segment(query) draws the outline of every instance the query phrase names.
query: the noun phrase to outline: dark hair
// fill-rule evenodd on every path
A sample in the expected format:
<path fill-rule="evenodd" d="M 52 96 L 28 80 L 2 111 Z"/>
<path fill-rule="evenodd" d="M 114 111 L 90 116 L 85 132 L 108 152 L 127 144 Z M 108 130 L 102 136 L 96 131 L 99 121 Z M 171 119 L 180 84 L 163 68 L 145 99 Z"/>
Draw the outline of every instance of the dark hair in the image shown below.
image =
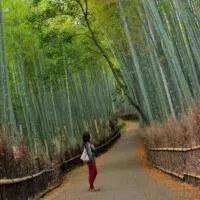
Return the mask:
<path fill-rule="evenodd" d="M 85 131 L 83 134 L 83 141 L 84 145 L 85 143 L 90 141 L 90 132 L 89 131 Z"/>

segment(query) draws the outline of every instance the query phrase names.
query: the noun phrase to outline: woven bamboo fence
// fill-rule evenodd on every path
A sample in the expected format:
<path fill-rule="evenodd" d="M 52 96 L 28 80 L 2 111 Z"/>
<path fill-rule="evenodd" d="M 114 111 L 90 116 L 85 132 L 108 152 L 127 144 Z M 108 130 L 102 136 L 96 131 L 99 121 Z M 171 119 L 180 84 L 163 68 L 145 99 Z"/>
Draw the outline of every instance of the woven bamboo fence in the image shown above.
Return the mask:
<path fill-rule="evenodd" d="M 199 184 L 200 182 L 200 146 L 194 146 L 196 147 L 182 148 L 146 148 L 146 152 L 148 161 L 156 168 L 164 172 L 177 177 L 183 180 L 184 181 L 195 184 Z"/>
<path fill-rule="evenodd" d="M 81 165 L 82 163 L 80 159 L 81 153 L 80 148 L 78 151 L 74 151 L 78 154 L 76 155 L 75 155 L 71 158 L 63 162 L 52 167 L 52 169 L 47 169 L 37 173 L 23 177 L 19 177 L 10 179 L 4 178 L 5 179 L 0 179 L 0 200 L 26 200 L 30 197 L 34 197 L 38 192 L 45 191 L 45 195 L 47 190 L 48 191 L 47 187 L 54 185 L 59 185 L 61 182 L 63 173 L 67 172 L 73 168 L 74 166 Z M 114 127 L 111 134 L 105 138 L 102 138 L 97 147 L 97 151 L 99 155 L 109 148 L 120 136 L 121 135 L 119 130 L 118 127 Z M 41 195 L 44 196 L 44 194 Z"/>

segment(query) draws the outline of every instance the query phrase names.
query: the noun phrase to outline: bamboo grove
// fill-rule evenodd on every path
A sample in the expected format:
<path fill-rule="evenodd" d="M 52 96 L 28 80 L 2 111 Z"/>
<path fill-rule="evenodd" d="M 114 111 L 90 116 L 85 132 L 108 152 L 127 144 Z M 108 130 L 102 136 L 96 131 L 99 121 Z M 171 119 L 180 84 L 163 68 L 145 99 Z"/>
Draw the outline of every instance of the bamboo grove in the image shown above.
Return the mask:
<path fill-rule="evenodd" d="M 124 112 L 129 106 L 123 96 L 123 94 L 119 96 L 111 73 L 109 70 L 97 55 L 98 62 L 90 58 L 96 54 L 93 54 L 83 57 L 77 54 L 75 59 L 71 56 L 68 48 L 70 48 L 71 53 L 81 51 L 80 43 L 65 45 L 65 37 L 60 35 L 53 41 L 44 42 L 39 36 L 39 32 L 34 33 L 35 29 L 31 18 L 33 15 L 28 15 L 31 9 L 32 2 L 24 1 L 20 0 L 12 3 L 2 2 L 5 7 L 1 8 L 1 82 L 1 119 L 2 133 L 6 132 L 14 146 L 22 139 L 24 140 L 34 154 L 45 152 L 52 158 L 55 150 L 61 152 L 66 148 L 80 142 L 82 137 L 83 131 L 89 130 L 93 133 L 93 137 L 97 140 L 104 135 L 108 124 L 109 117 L 116 112 Z M 74 50 L 70 47 L 74 45 Z M 58 30 L 62 29 L 59 25 Z M 54 47 L 54 42 L 57 47 Z"/>
<path fill-rule="evenodd" d="M 17 143 L 19 139 L 24 137 L 32 152 L 36 153 L 42 149 L 52 158 L 54 148 L 62 150 L 62 146 L 71 145 L 80 140 L 83 131 L 87 129 L 92 131 L 96 139 L 105 132 L 105 128 L 110 116 L 116 112 L 124 112 L 136 110 L 141 117 L 141 122 L 150 123 L 154 121 L 164 121 L 171 117 L 179 117 L 192 104 L 199 99 L 200 95 L 200 5 L 198 0 L 131 0 L 127 1 L 121 0 L 108 1 L 84 0 L 18 0 L 11 2 L 1 0 L 0 15 L 1 40 L 0 81 L 0 104 L 2 131 L 6 131 L 13 143 Z"/>
<path fill-rule="evenodd" d="M 141 106 L 149 121 L 162 121 L 167 119 L 172 116 L 177 118 L 183 113 L 187 111 L 188 106 L 199 100 L 200 91 L 199 82 L 199 64 L 200 52 L 199 48 L 200 28 L 200 20 L 199 16 L 200 12 L 199 1 L 191 0 L 192 1 L 185 0 L 181 1 L 175 0 L 152 0 L 124 1 L 120 0 L 115 5 L 119 7 L 120 19 L 119 23 L 123 29 L 121 36 L 122 40 L 114 40 L 112 47 L 113 53 L 117 60 L 129 92 L 137 104 Z M 109 33 L 112 38 L 113 32 Z M 125 36 L 126 41 L 123 40 Z"/>

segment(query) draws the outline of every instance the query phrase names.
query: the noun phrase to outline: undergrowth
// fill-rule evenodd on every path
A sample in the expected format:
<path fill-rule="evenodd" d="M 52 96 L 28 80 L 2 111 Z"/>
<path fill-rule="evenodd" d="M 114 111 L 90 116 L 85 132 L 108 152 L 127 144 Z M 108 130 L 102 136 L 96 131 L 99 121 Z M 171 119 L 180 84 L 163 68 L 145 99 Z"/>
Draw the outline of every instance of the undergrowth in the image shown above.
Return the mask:
<path fill-rule="evenodd" d="M 120 130 L 120 133 L 123 134 L 125 133 L 126 129 L 126 122 L 123 120 L 119 119 L 117 125 Z"/>
<path fill-rule="evenodd" d="M 154 123 L 150 125 L 150 126 L 143 129 L 142 130 L 142 137 L 146 146 L 153 148 L 171 147 L 174 148 L 185 148 L 200 145 L 200 103 L 197 103 L 188 110 L 187 114 L 182 115 L 181 119 L 170 118 L 169 120 L 163 123 Z"/>

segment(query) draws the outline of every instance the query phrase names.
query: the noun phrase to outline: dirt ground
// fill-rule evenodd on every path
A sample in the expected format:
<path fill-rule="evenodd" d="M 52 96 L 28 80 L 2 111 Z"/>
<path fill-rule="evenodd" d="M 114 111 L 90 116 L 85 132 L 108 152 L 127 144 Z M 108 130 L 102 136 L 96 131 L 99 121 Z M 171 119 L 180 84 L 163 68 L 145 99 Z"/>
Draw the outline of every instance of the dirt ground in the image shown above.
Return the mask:
<path fill-rule="evenodd" d="M 87 166 L 79 167 L 65 176 L 63 185 L 45 197 L 44 200 L 200 200 L 200 195 L 199 188 L 196 188 L 177 180 L 154 169 L 148 168 L 143 157 L 144 155 L 143 149 L 139 141 L 138 128 L 139 128 L 137 124 L 128 124 L 129 127 L 126 132 L 121 138 L 108 152 L 97 159 L 98 175 L 95 186 L 102 190 L 98 192 L 89 192 L 88 189 L 89 185 L 88 184 Z"/>

